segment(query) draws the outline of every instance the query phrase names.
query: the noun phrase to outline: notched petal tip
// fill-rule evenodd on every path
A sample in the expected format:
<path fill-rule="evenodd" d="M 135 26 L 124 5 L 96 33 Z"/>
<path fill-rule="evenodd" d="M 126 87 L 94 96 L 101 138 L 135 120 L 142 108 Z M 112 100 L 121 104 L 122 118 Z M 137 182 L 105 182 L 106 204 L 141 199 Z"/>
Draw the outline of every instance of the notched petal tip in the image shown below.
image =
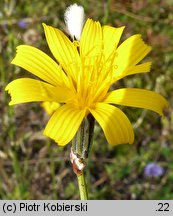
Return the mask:
<path fill-rule="evenodd" d="M 9 106 L 12 106 L 16 104 L 12 101 L 10 101 L 9 104 Z"/>
<path fill-rule="evenodd" d="M 9 84 L 5 87 L 5 91 L 8 91 L 9 89 Z"/>
<path fill-rule="evenodd" d="M 85 25 L 87 25 L 98 24 L 96 23 L 100 24 L 100 22 L 92 19 L 90 18 L 89 17 L 86 21 Z"/>
<path fill-rule="evenodd" d="M 15 57 L 14 57 L 11 62 L 11 64 L 15 65 L 15 61 L 17 61 L 15 59 L 17 58 Z"/>
<path fill-rule="evenodd" d="M 145 43 L 144 43 L 147 47 L 147 54 L 152 51 L 152 47 L 149 45 Z"/>
<path fill-rule="evenodd" d="M 149 71 L 151 69 L 152 63 L 153 62 L 147 62 L 148 64 Z"/>
<path fill-rule="evenodd" d="M 9 83 L 5 88 L 4 90 L 10 95 L 11 99 L 10 103 L 9 101 L 9 106 L 15 105 L 15 104 L 12 98 L 12 94 L 10 90 L 10 84 L 12 83 Z"/>
<path fill-rule="evenodd" d="M 161 116 L 162 118 L 167 117 L 169 112 L 170 112 L 169 108 L 169 104 L 167 103 L 165 107 L 163 109 L 163 115 Z"/>
<path fill-rule="evenodd" d="M 165 100 L 165 104 L 164 104 L 161 112 L 160 115 L 162 118 L 166 116 L 168 112 L 169 106 L 168 102 Z"/>
<path fill-rule="evenodd" d="M 27 47 L 33 47 L 29 45 L 18 45 L 16 48 L 16 54 L 14 58 L 12 59 L 11 64 L 12 64 L 16 65 L 17 61 L 16 59 L 21 56 L 19 55 L 22 55 L 23 53 L 23 50 L 24 52 Z"/>
<path fill-rule="evenodd" d="M 134 131 L 129 135 L 131 136 L 127 144 L 128 144 L 132 145 L 134 142 L 135 137 L 134 132 Z"/>
<path fill-rule="evenodd" d="M 141 34 L 136 34 L 136 35 L 139 40 L 139 42 L 143 43 L 144 46 L 146 46 L 148 53 L 152 50 L 152 47 L 146 43 L 143 39 Z M 134 36 L 135 36 L 135 35 L 134 34 Z M 133 36 L 132 35 L 132 37 L 133 37 Z"/>
<path fill-rule="evenodd" d="M 11 91 L 10 89 L 12 85 L 15 81 L 14 79 L 13 81 L 12 81 L 6 85 L 5 90 L 6 92 L 7 90 L 10 95 Z"/>
<path fill-rule="evenodd" d="M 123 31 L 124 30 L 126 26 L 115 27 L 107 25 L 105 25 L 101 27 L 103 28 L 101 29 L 111 29 L 109 30 L 113 29 L 117 30 L 117 29 L 121 30 L 120 29 Z"/>
<path fill-rule="evenodd" d="M 16 58 L 18 54 L 19 50 L 20 52 L 20 47 L 25 45 L 20 45 L 16 47 L 16 54 L 14 58 L 12 59 L 10 63 L 15 65 Z"/>

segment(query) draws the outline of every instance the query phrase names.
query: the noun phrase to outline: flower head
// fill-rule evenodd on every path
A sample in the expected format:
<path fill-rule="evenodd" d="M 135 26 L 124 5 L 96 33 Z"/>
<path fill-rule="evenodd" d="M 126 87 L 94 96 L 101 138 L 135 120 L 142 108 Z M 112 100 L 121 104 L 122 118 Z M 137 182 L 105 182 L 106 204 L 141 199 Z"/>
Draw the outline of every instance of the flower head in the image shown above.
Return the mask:
<path fill-rule="evenodd" d="M 152 162 L 148 164 L 147 165 L 144 170 L 145 175 L 149 177 L 158 177 L 162 175 L 163 175 L 164 170 L 163 169 L 163 168 L 156 163 Z"/>
<path fill-rule="evenodd" d="M 60 145 L 65 145 L 71 141 L 75 135 L 81 123 L 86 116 L 91 113 L 101 126 L 103 130 L 108 142 L 113 145 L 124 143 L 133 143 L 134 139 L 134 135 L 132 126 L 126 115 L 118 108 L 113 105 L 122 105 L 149 109 L 163 116 L 163 110 L 167 105 L 167 101 L 160 95 L 154 92 L 142 89 L 130 88 L 123 88 L 110 91 L 111 85 L 121 79 L 129 75 L 142 73 L 150 71 L 151 62 L 139 63 L 150 52 L 151 48 L 143 42 L 139 34 L 134 35 L 125 40 L 122 44 L 118 46 L 124 27 L 115 28 L 108 26 L 101 27 L 100 23 L 88 18 L 85 24 L 81 35 L 80 42 L 70 41 L 66 35 L 60 30 L 50 26 L 43 24 L 47 42 L 49 47 L 57 62 L 38 49 L 31 46 L 23 45 L 17 47 L 17 54 L 11 63 L 20 66 L 41 79 L 39 80 L 28 78 L 23 78 L 15 80 L 8 84 L 6 88 L 11 96 L 11 100 L 10 105 L 27 102 L 36 101 L 44 101 L 57 102 L 62 104 L 54 113 L 51 117 L 44 131 L 45 135 L 53 139 Z"/>

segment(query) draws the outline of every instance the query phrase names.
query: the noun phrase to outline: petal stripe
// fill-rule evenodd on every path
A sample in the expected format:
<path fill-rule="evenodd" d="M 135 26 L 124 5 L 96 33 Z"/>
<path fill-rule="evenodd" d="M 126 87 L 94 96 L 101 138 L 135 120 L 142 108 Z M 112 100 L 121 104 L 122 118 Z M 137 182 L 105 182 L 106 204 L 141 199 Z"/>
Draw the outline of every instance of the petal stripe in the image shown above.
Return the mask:
<path fill-rule="evenodd" d="M 133 129 L 131 124 L 126 115 L 119 109 L 111 105 L 103 103 L 97 103 L 93 109 L 89 109 L 92 114 L 96 119 L 102 128 L 109 143 L 113 145 L 128 143 L 133 143 L 134 138 Z"/>
<path fill-rule="evenodd" d="M 69 143 L 72 139 L 76 133 L 82 121 L 85 116 L 86 111 L 84 110 L 75 110 L 71 104 L 66 104 L 61 107 L 53 114 L 46 127 L 44 133 L 47 136 L 55 140 L 58 144 L 63 146 Z"/>
<path fill-rule="evenodd" d="M 164 97 L 152 91 L 147 90 L 143 89 L 127 88 L 122 88 L 124 89 L 119 89 L 108 93 L 106 99 L 103 101 L 106 103 L 110 103 L 122 105 L 127 106 L 142 108 L 149 109 L 156 112 L 162 116 L 164 108 L 168 107 L 168 104 Z"/>

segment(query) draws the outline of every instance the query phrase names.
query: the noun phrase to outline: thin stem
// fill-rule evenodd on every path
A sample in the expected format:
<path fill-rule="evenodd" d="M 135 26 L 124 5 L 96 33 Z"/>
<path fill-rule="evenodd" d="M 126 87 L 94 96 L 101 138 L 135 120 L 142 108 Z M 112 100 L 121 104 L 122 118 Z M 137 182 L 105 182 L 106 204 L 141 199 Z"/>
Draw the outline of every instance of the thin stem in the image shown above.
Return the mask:
<path fill-rule="evenodd" d="M 88 198 L 87 190 L 87 186 L 85 182 L 84 170 L 87 164 L 88 157 L 90 148 L 91 148 L 93 138 L 94 124 L 94 118 L 90 115 L 88 115 L 88 117 L 84 119 L 81 125 L 72 141 L 72 146 L 70 154 L 70 158 L 73 168 L 73 170 L 77 177 L 80 196 L 81 200 L 87 200 Z"/>
<path fill-rule="evenodd" d="M 80 195 L 80 199 L 83 200 L 88 200 L 88 196 L 87 189 L 86 185 L 85 180 L 84 172 L 83 172 L 79 175 L 77 175 L 79 189 Z"/>

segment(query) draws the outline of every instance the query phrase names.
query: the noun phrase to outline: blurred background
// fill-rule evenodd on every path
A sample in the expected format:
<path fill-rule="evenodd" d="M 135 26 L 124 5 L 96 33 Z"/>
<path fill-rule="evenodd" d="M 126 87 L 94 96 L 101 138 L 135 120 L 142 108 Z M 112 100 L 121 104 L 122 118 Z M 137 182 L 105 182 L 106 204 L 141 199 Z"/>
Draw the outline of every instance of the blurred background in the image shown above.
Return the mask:
<path fill-rule="evenodd" d="M 72 170 L 69 159 L 70 145 L 63 148 L 58 146 L 52 141 L 42 135 L 43 130 L 49 118 L 39 103 L 30 103 L 18 105 L 12 107 L 8 106 L 10 98 L 4 90 L 5 86 L 12 80 L 21 77 L 31 77 L 30 73 L 10 63 L 15 55 L 16 47 L 21 44 L 33 45 L 52 56 L 47 46 L 41 22 L 60 28 L 63 32 L 65 28 L 63 15 L 66 7 L 75 2 L 84 6 L 87 17 L 98 20 L 103 24 L 108 24 L 115 27 L 126 26 L 121 42 L 132 34 L 141 33 L 144 40 L 153 47 L 152 51 L 145 60 L 153 60 L 151 73 L 127 77 L 117 83 L 115 87 L 131 87 L 144 88 L 155 91 L 163 95 L 168 100 L 170 107 L 165 113 L 165 118 L 161 118 L 153 112 L 141 109 L 121 107 L 132 123 L 135 131 L 135 141 L 133 145 L 121 145 L 114 147 L 108 145 L 103 133 L 98 125 L 95 126 L 95 136 L 87 172 L 87 178 L 90 199 L 173 199 L 173 112 L 172 108 L 173 100 L 173 0 L 143 0 L 139 1 L 127 0 L 112 0 L 102 1 L 87 0 L 83 1 L 39 0 L 0 0 L 0 7 L 0 199 L 79 199 L 76 178 Z"/>

